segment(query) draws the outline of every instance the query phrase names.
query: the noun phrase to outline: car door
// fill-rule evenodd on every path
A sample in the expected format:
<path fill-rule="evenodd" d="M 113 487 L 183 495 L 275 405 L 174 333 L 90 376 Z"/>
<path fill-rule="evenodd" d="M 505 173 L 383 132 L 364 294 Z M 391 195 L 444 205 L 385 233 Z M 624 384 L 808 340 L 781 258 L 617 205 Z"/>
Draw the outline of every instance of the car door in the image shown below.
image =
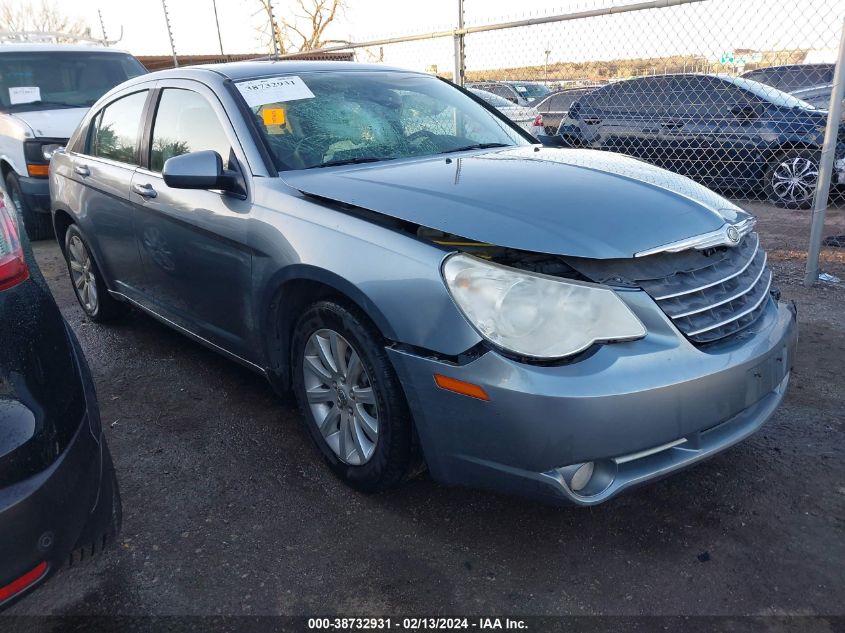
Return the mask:
<path fill-rule="evenodd" d="M 595 111 L 591 113 L 585 112 L 581 114 L 584 123 L 595 127 L 595 142 L 603 149 L 622 153 L 652 162 L 658 158 L 655 147 L 659 132 L 658 116 L 663 77 L 649 77 L 642 79 L 623 81 L 600 90 L 593 94 L 595 98 L 587 97 L 587 102 L 596 104 Z"/>
<path fill-rule="evenodd" d="M 92 251 L 111 289 L 133 298 L 137 296 L 142 274 L 138 250 L 136 246 L 132 205 L 129 198 L 132 176 L 137 168 L 143 116 L 150 90 L 136 90 L 115 99 L 102 108 L 90 121 L 84 150 L 79 153 L 72 153 L 73 172 L 71 176 L 79 186 L 76 207 L 80 223 Z"/>
<path fill-rule="evenodd" d="M 247 164 L 226 113 L 216 96 L 208 87 L 190 80 L 160 82 L 154 98 L 155 103 L 143 152 L 142 165 L 133 176 L 131 197 L 136 213 L 136 237 L 144 272 L 143 290 L 146 307 L 194 334 L 246 360 L 256 356 L 249 342 L 249 333 L 254 330 L 250 300 L 252 257 L 247 240 L 250 200 L 223 191 L 170 188 L 164 181 L 161 171 L 167 159 L 185 153 L 212 149 L 222 156 L 224 168 L 237 171 L 245 178 Z"/>
<path fill-rule="evenodd" d="M 703 76 L 688 75 L 669 77 L 669 102 L 666 115 L 661 121 L 660 140 L 661 153 L 664 157 L 660 165 L 674 172 L 685 175 L 700 181 L 708 181 L 713 174 L 713 153 L 718 143 L 719 127 L 716 110 L 717 97 L 708 93 L 712 88 Z"/>
<path fill-rule="evenodd" d="M 718 185 L 742 176 L 743 171 L 751 165 L 757 146 L 759 120 L 754 103 L 745 91 L 718 77 L 698 76 L 678 76 L 670 79 L 671 103 L 667 113 L 661 122 L 660 141 L 664 167 L 702 182 Z"/>

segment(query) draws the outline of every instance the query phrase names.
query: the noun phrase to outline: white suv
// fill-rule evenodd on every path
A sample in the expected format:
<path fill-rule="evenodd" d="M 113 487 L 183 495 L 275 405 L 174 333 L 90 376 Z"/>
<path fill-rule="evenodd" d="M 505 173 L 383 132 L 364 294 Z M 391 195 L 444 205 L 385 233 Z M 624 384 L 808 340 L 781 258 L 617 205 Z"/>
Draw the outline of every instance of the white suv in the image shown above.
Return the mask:
<path fill-rule="evenodd" d="M 53 152 L 63 147 L 91 105 L 101 96 L 117 84 L 146 72 L 145 68 L 129 53 L 96 46 L 21 43 L 0 45 L 0 167 L 3 184 L 22 220 L 30 239 L 42 239 L 52 236 L 48 182 L 48 166 Z"/>

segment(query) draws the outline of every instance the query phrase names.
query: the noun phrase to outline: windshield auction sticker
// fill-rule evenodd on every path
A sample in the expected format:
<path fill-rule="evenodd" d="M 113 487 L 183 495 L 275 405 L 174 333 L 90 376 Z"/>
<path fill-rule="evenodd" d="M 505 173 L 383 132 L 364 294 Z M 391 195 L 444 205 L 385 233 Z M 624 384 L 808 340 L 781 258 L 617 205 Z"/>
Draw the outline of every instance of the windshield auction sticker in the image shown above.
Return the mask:
<path fill-rule="evenodd" d="M 40 89 L 37 85 L 32 87 L 11 87 L 8 89 L 9 93 L 9 101 L 11 105 L 36 102 L 41 100 Z"/>
<path fill-rule="evenodd" d="M 266 78 L 241 82 L 236 84 L 249 106 L 254 107 L 265 104 L 313 98 L 315 96 L 304 82 L 297 76 Z"/>

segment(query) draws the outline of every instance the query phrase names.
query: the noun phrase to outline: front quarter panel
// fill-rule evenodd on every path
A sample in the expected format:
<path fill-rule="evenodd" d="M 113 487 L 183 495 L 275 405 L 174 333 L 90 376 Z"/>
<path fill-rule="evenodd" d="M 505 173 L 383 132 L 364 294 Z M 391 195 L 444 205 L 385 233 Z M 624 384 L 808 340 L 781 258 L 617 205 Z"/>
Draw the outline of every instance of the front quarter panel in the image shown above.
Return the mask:
<path fill-rule="evenodd" d="M 338 209 L 328 207 L 283 184 L 280 179 L 256 179 L 254 221 L 252 239 L 255 253 L 253 274 L 260 293 L 259 310 L 266 315 L 278 290 L 284 283 L 294 279 L 308 279 L 329 285 L 356 302 L 375 323 L 385 337 L 393 341 L 448 355 L 457 355 L 476 345 L 481 339 L 458 311 L 451 299 L 441 278 L 440 267 L 445 252 L 439 248 L 392 229 L 374 223 Z M 284 294 L 280 301 L 284 309 Z"/>

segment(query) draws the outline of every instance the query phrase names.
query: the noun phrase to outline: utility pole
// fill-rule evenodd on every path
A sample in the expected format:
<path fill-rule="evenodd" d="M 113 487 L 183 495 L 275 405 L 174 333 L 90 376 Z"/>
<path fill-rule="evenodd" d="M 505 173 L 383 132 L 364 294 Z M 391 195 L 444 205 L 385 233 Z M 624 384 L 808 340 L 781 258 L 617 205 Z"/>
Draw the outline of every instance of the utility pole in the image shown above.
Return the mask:
<path fill-rule="evenodd" d="M 99 8 L 97 11 L 101 27 L 103 45 L 108 47 L 108 40 L 101 10 Z"/>
<path fill-rule="evenodd" d="M 277 34 L 278 32 L 272 5 L 272 0 L 267 0 L 267 7 L 270 24 L 271 32 L 271 36 L 273 45 L 274 57 L 278 57 L 279 53 L 279 45 L 280 43 L 277 39 Z"/>
<path fill-rule="evenodd" d="M 169 39 L 173 58 L 174 68 L 179 66 L 170 22 L 166 4 L 166 0 L 162 0 L 162 5 Z"/>
<path fill-rule="evenodd" d="M 546 50 L 544 51 L 545 55 L 544 72 L 544 83 L 548 85 L 548 66 L 549 56 L 551 52 L 549 47 L 549 43 L 547 43 Z"/>
<path fill-rule="evenodd" d="M 463 86 L 465 77 L 465 36 L 462 31 L 464 27 L 464 11 L 463 0 L 457 0 L 458 8 L 458 19 L 456 33 L 454 37 L 454 63 L 453 80 L 456 85 Z"/>
<path fill-rule="evenodd" d="M 224 55 L 223 47 L 222 42 L 222 38 L 220 30 L 218 15 L 217 11 L 216 0 L 212 0 L 214 14 L 215 20 L 216 25 L 221 56 Z"/>

